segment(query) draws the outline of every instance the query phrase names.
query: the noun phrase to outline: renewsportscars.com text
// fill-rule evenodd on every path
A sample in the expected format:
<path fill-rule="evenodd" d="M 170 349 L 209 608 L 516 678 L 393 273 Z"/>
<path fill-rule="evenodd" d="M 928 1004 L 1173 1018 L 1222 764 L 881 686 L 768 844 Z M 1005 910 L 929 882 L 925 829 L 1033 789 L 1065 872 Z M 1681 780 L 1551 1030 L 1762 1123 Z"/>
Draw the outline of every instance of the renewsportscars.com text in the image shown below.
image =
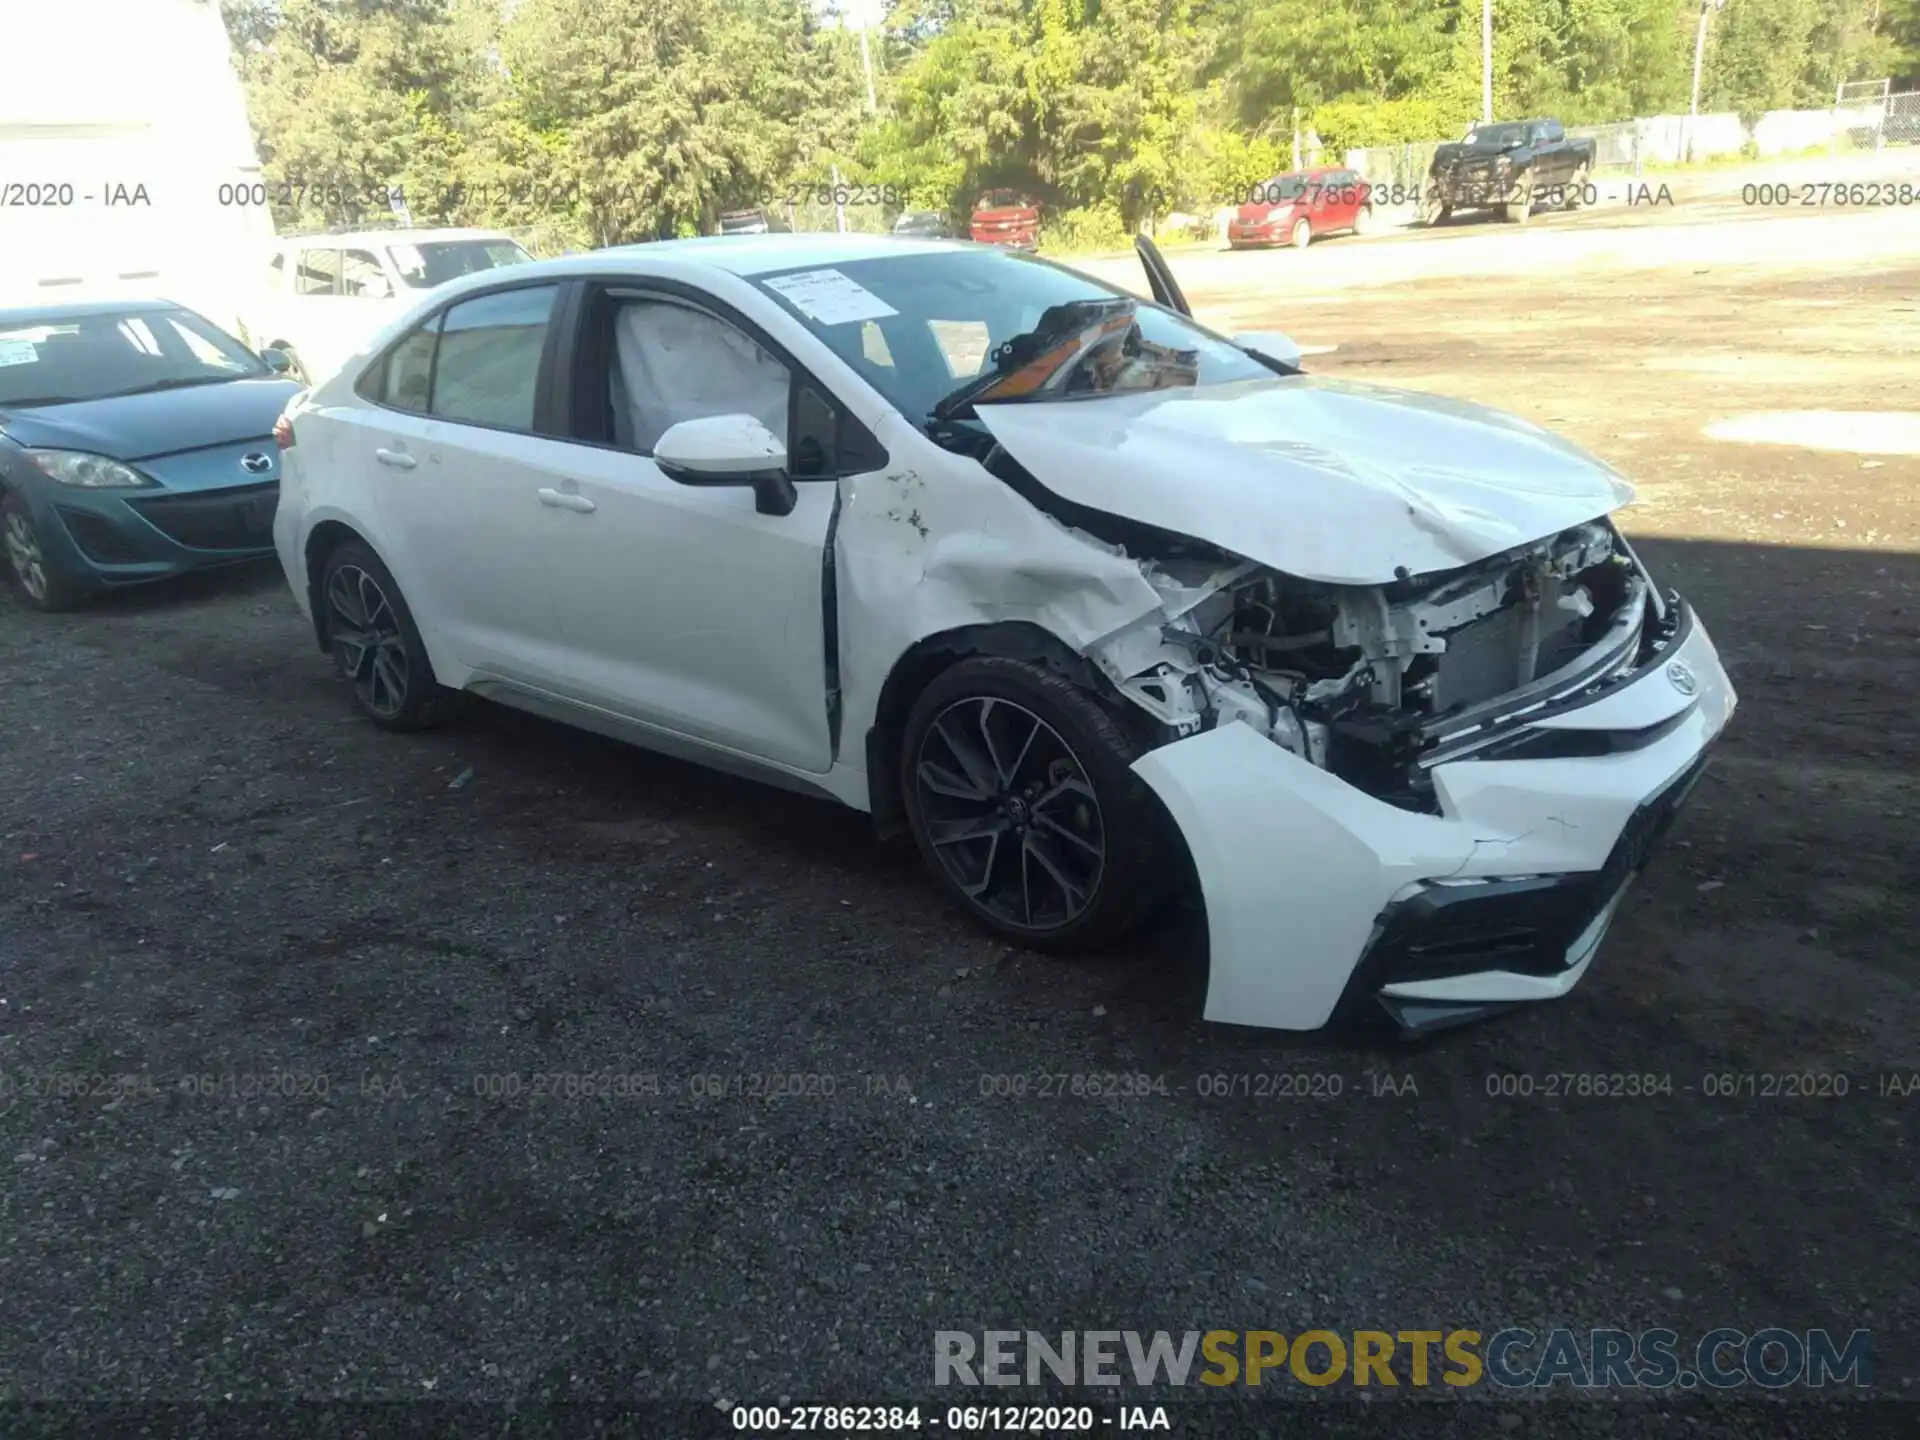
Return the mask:
<path fill-rule="evenodd" d="M 1244 1331 L 1066 1331 L 1055 1335 L 1007 1330 L 935 1332 L 934 1385 L 1245 1386 L 1276 1384 L 1379 1386 L 1615 1389 L 1620 1388 L 1865 1388 L 1871 1385 L 1871 1332 L 1715 1329 L 1688 1343 L 1675 1330 L 1569 1329 L 1533 1330 L 1515 1327 L 1487 1334 L 1474 1330 Z"/>

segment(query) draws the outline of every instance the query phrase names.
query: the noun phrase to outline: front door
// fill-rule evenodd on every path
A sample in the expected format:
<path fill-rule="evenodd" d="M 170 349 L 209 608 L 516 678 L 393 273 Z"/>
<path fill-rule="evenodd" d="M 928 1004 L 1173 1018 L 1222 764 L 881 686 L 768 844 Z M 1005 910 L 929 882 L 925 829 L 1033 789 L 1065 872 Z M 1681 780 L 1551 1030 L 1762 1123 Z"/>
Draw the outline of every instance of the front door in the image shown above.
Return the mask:
<path fill-rule="evenodd" d="M 572 694 L 593 705 L 759 759 L 819 774 L 831 767 L 822 571 L 837 488 L 830 477 L 804 480 L 806 445 L 789 438 L 799 503 L 787 516 L 760 514 L 751 488 L 694 486 L 670 480 L 650 458 L 653 444 L 672 423 L 719 414 L 746 412 L 786 439 L 794 375 L 752 337 L 715 313 L 664 297 L 599 293 L 584 310 L 587 338 L 573 388 L 593 400 L 569 469 L 572 483 L 555 500 L 563 537 L 553 548 L 556 604 L 570 654 Z"/>

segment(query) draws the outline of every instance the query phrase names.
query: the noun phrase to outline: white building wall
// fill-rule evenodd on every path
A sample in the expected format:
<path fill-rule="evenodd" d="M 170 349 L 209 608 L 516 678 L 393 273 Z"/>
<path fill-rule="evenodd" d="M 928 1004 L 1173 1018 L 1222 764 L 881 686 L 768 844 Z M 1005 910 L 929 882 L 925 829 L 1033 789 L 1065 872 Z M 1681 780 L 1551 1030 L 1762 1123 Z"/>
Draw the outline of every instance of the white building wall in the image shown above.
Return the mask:
<path fill-rule="evenodd" d="M 0 40 L 8 61 L 0 95 L 0 305 L 110 295 L 162 296 L 190 305 L 229 327 L 266 260 L 274 229 L 265 205 L 232 205 L 222 187 L 254 185 L 261 173 L 217 0 L 0 0 Z"/>

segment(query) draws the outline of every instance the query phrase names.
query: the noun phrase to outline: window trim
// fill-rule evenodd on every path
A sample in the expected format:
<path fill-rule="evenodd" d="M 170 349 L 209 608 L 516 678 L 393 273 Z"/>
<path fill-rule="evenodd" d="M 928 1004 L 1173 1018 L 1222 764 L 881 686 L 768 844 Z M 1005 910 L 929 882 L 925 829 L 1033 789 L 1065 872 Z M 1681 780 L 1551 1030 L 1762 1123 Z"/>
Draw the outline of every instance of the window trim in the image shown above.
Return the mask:
<path fill-rule="evenodd" d="M 554 418 L 568 433 L 556 437 L 567 442 L 651 461 L 652 456 L 630 448 L 572 433 L 574 419 L 569 404 L 589 338 L 586 320 L 594 304 L 602 298 L 677 303 L 707 314 L 739 330 L 782 364 L 790 375 L 787 402 L 789 461 L 798 393 L 803 386 L 811 386 L 836 414 L 835 469 L 823 475 L 788 476 L 795 484 L 829 482 L 886 468 L 892 460 L 876 435 L 811 368 L 801 363 L 759 324 L 727 301 L 694 284 L 669 277 L 628 275 L 578 277 L 577 304 L 569 319 L 573 332 L 548 381 Z"/>
<path fill-rule="evenodd" d="M 550 379 L 555 368 L 560 336 L 573 319 L 572 294 L 581 283 L 572 277 L 545 277 L 535 280 L 520 279 L 512 283 L 486 286 L 440 302 L 383 348 L 354 379 L 353 394 L 381 412 L 480 430 L 554 440 L 570 439 L 555 428 Z M 440 345 L 446 314 L 459 305 L 500 294 L 546 288 L 556 290 L 535 378 L 533 428 L 500 425 L 439 415 L 430 410 L 437 375 Z M 435 339 L 429 362 L 427 410 L 411 410 L 387 403 L 383 397 L 388 364 L 401 345 L 431 324 Z"/>

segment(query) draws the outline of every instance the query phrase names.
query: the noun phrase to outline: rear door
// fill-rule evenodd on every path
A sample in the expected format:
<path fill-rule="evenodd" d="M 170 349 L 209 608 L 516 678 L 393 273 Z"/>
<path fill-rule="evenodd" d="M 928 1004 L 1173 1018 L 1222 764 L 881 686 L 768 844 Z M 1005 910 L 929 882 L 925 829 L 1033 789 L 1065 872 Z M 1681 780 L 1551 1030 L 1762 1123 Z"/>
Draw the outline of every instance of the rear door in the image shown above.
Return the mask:
<path fill-rule="evenodd" d="M 1327 230 L 1338 230 L 1340 226 L 1340 199 L 1332 171 L 1316 171 L 1308 179 L 1308 220 L 1313 226 L 1313 234 L 1327 234 Z"/>
<path fill-rule="evenodd" d="M 1537 157 L 1533 169 L 1535 176 L 1534 183 L 1536 191 L 1563 185 L 1571 173 L 1570 155 L 1564 140 L 1564 131 L 1557 122 L 1543 122 L 1533 127 L 1530 136 L 1530 143 L 1535 149 Z M 1551 201 L 1559 197 L 1540 195 L 1539 200 Z"/>
<path fill-rule="evenodd" d="M 374 541 L 435 649 L 467 669 L 541 689 L 564 690 L 568 667 L 552 596 L 553 545 L 564 515 L 541 502 L 541 490 L 569 484 L 572 448 L 556 438 L 539 398 L 562 287 L 550 283 L 501 288 L 463 299 L 436 313 L 393 346 L 361 382 L 360 395 L 371 403 L 342 412 L 357 426 L 357 460 L 371 487 L 382 526 Z"/>

